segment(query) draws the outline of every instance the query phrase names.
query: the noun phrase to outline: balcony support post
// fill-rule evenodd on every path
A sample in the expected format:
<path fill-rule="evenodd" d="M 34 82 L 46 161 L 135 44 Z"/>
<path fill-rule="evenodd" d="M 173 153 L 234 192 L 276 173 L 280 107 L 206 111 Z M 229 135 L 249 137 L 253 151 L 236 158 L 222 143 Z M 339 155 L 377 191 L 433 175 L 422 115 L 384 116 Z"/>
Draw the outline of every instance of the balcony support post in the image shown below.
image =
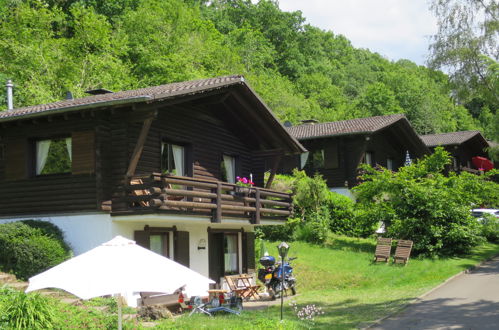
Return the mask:
<path fill-rule="evenodd" d="M 260 224 L 260 216 L 261 218 L 260 211 L 261 205 L 260 201 L 261 197 L 260 192 L 260 188 L 256 187 L 255 190 L 255 200 L 256 198 L 255 205 L 255 209 L 256 209 L 253 215 L 253 224 Z"/>
<path fill-rule="evenodd" d="M 215 200 L 216 208 L 211 212 L 213 212 L 212 221 L 214 223 L 221 223 L 222 213 L 222 186 L 221 182 L 217 182 L 217 186 L 214 191 L 217 195 Z"/>

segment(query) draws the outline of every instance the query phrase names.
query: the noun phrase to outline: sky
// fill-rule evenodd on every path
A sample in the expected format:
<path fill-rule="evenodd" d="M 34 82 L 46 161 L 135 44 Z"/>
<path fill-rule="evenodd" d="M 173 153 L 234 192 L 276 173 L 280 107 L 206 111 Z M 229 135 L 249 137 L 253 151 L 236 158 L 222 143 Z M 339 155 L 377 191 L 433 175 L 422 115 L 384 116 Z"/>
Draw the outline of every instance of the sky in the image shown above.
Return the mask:
<path fill-rule="evenodd" d="M 408 59 L 420 65 L 424 65 L 429 45 L 429 37 L 437 32 L 436 19 L 429 10 L 427 0 L 279 0 L 280 8 L 285 11 L 293 11 L 300 10 L 308 23 L 319 28 L 332 31 L 336 34 L 341 34 L 351 41 L 354 47 L 361 48 L 367 48 L 391 60 Z"/>

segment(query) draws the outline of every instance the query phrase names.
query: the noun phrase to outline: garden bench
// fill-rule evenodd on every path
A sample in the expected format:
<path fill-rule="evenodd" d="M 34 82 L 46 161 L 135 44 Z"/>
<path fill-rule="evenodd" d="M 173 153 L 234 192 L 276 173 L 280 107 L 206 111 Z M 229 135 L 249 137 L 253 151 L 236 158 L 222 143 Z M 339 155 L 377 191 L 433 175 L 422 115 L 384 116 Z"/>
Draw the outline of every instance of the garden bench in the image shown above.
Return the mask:
<path fill-rule="evenodd" d="M 395 263 L 399 262 L 401 263 L 408 264 L 407 263 L 409 259 L 413 244 L 413 241 L 409 240 L 398 240 L 396 249 L 393 262 Z"/>
<path fill-rule="evenodd" d="M 388 262 L 390 257 L 391 251 L 392 242 L 392 238 L 383 238 L 381 237 L 377 239 L 377 244 L 375 252 L 374 260 L 375 262 L 379 261 L 383 261 Z"/>

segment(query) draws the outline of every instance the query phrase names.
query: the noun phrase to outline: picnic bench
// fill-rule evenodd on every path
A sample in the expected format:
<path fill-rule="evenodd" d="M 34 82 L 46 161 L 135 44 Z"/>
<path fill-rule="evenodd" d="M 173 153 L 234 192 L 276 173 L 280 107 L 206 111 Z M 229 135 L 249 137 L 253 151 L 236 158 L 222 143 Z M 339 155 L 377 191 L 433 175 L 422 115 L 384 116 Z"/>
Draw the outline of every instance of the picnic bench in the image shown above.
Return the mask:
<path fill-rule="evenodd" d="M 252 298 L 257 299 L 261 299 L 258 293 L 259 285 L 252 284 L 253 278 L 251 275 L 245 274 L 240 274 L 238 275 L 229 275 L 225 276 L 225 280 L 231 292 L 237 296 L 242 298 L 248 300 Z"/>

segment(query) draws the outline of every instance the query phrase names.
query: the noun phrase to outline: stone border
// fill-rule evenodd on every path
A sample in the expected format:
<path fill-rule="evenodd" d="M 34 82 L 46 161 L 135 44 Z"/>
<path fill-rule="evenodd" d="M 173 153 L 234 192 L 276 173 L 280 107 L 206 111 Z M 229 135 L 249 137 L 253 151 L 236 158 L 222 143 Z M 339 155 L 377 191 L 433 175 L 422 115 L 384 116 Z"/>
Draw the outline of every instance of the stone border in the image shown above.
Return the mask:
<path fill-rule="evenodd" d="M 499 257 L 499 254 L 491 257 L 482 261 L 477 264 L 470 267 L 450 277 L 440 284 L 403 305 L 398 308 L 393 312 L 374 321 L 370 324 L 364 327 L 358 327 L 363 330 L 369 329 L 380 324 L 384 320 L 396 315 L 400 313 L 409 306 L 413 304 L 422 300 L 426 296 L 435 291 L 456 278 L 469 273 L 487 263 L 498 257 Z"/>

